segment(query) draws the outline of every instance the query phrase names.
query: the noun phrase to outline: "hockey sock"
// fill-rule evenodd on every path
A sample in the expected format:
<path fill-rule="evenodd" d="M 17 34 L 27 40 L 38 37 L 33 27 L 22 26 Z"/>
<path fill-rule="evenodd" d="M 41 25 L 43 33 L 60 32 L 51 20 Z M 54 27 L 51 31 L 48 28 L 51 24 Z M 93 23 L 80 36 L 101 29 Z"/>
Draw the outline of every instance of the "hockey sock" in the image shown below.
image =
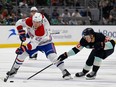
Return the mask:
<path fill-rule="evenodd" d="M 86 73 L 84 74 L 88 73 L 91 68 L 91 66 L 88 66 L 86 63 L 83 69 L 83 73 Z"/>
<path fill-rule="evenodd" d="M 57 60 L 57 54 L 56 53 L 52 53 L 48 55 L 48 59 L 52 62 L 55 62 L 53 61 Z M 57 67 L 62 71 L 65 69 L 64 64 L 64 62 L 62 61 L 58 61 L 60 62 L 55 63 L 56 67 Z"/>
<path fill-rule="evenodd" d="M 97 72 L 100 67 L 100 66 L 102 62 L 102 58 L 96 57 L 95 57 L 93 65 L 93 71 L 96 72 Z"/>
<path fill-rule="evenodd" d="M 85 74 L 89 72 L 90 71 L 84 69 L 81 71 Z"/>
<path fill-rule="evenodd" d="M 19 68 L 23 63 L 26 57 L 29 56 L 25 51 L 23 54 L 19 55 L 18 56 L 15 61 L 14 67 L 17 68 Z"/>
<path fill-rule="evenodd" d="M 100 66 L 97 66 L 93 65 L 93 67 L 92 72 L 93 70 L 96 74 L 98 70 L 99 70 Z"/>

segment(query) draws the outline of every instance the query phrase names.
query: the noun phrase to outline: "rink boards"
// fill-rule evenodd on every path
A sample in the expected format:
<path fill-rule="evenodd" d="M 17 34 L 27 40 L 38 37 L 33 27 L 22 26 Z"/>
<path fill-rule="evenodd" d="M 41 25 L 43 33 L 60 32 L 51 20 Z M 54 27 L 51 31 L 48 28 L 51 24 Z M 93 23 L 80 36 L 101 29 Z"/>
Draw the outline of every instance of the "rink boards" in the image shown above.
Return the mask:
<path fill-rule="evenodd" d="M 96 32 L 102 32 L 103 34 L 112 38 L 116 41 L 116 26 L 101 26 L 97 25 L 99 26 L 51 26 L 51 31 L 53 39 L 53 41 L 55 44 L 56 45 L 76 45 L 79 41 L 80 40 L 82 31 L 86 28 L 89 27 L 93 28 Z M 0 34 L 1 35 L 0 40 L 0 48 L 16 47 L 18 47 L 20 43 L 19 37 L 18 37 L 16 28 L 14 27 L 16 26 L 0 26 L 1 31 Z M 25 43 L 28 43 L 29 41 L 29 39 L 27 39 Z"/>

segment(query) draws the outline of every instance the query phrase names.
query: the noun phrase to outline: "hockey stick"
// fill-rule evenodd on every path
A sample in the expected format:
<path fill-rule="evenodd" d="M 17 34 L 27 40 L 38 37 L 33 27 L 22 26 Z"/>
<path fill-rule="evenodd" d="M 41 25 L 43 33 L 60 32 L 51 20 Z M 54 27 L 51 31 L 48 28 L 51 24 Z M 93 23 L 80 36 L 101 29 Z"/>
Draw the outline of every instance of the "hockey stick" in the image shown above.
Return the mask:
<path fill-rule="evenodd" d="M 53 63 L 49 65 L 44 68 L 31 76 L 26 79 L 28 80 L 30 79 L 41 72 L 46 69 L 53 65 Z"/>
<path fill-rule="evenodd" d="M 8 82 L 7 81 L 10 75 L 7 75 L 5 79 L 4 77 L 4 82 Z M 18 58 L 18 53 L 17 55 L 12 66 L 10 70 L 11 71 L 15 63 L 17 56 Z M 22 46 L 23 42 L 21 42 L 20 47 Z"/>

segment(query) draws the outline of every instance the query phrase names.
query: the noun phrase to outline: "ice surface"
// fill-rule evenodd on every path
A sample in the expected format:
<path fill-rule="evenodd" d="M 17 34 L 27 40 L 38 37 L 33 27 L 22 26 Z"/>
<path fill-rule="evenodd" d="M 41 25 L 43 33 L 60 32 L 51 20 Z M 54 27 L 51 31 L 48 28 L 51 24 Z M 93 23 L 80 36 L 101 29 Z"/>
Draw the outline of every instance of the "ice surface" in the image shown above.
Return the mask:
<path fill-rule="evenodd" d="M 91 50 L 85 49 L 84 49 L 79 53 L 76 55 L 69 58 L 65 60 L 65 65 L 67 69 L 68 69 L 71 74 L 73 78 L 72 80 L 66 80 L 62 79 L 62 74 L 60 70 L 54 66 L 52 66 L 48 68 L 42 72 L 35 76 L 29 80 L 25 80 L 29 77 L 50 64 L 52 63 L 47 59 L 43 53 L 39 52 L 38 53 L 39 56 L 38 56 L 37 60 L 29 60 L 29 58 L 26 58 L 25 62 L 23 64 L 20 68 L 18 72 L 14 78 L 8 80 L 6 83 L 1 80 L 2 79 L 6 76 L 5 74 L 11 67 L 14 61 L 16 56 L 15 51 L 16 48 L 4 48 L 0 49 L 0 87 L 116 87 L 116 52 L 115 52 L 105 60 L 103 61 L 100 69 L 98 72 L 97 76 L 95 80 L 86 80 L 85 77 L 77 78 L 74 77 L 76 72 L 80 72 L 82 69 L 89 54 Z M 73 47 L 74 46 L 56 46 L 56 48 L 58 55 L 59 55 L 64 52 L 67 51 Z M 10 83 L 11 80 L 15 81 L 13 82 L 15 83 Z"/>

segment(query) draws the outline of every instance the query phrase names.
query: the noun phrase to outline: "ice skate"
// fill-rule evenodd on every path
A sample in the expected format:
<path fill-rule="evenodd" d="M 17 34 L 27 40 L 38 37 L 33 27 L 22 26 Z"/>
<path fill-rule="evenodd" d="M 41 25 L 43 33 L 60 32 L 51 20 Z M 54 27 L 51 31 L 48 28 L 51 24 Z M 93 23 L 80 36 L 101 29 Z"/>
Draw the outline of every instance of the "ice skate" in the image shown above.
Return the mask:
<path fill-rule="evenodd" d="M 63 79 L 67 80 L 72 79 L 71 75 L 66 69 L 62 72 L 63 74 L 62 78 L 63 76 Z"/>
<path fill-rule="evenodd" d="M 11 77 L 15 77 L 13 76 L 17 73 L 18 69 L 19 68 L 12 68 L 12 70 L 7 72 L 6 74 L 10 76 Z"/>
<path fill-rule="evenodd" d="M 95 79 L 96 77 L 96 73 L 92 71 L 91 73 L 90 71 L 90 73 L 86 75 L 86 79 L 89 80 Z"/>
<path fill-rule="evenodd" d="M 85 76 L 85 73 L 81 72 L 79 72 L 75 74 L 75 77 L 81 77 Z"/>

